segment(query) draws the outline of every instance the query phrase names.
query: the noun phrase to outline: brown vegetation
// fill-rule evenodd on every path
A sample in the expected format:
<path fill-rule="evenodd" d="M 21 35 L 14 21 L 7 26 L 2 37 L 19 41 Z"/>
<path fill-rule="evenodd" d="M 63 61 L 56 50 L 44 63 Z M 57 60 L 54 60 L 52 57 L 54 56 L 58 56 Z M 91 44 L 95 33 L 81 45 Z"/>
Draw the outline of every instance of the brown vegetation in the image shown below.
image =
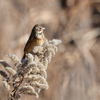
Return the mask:
<path fill-rule="evenodd" d="M 44 32 L 46 38 L 49 39 L 54 39 L 52 38 L 60 39 L 63 41 L 62 42 L 59 46 L 59 51 L 53 59 L 47 70 L 48 78 L 47 76 L 47 81 L 49 85 L 49 89 L 47 90 L 42 90 L 38 99 L 39 100 L 74 100 L 99 100 L 100 98 L 100 86 L 99 88 L 100 82 L 99 83 L 100 76 L 99 71 L 100 61 L 99 63 L 100 57 L 100 51 L 99 53 L 100 45 L 100 1 L 98 0 L 8 0 L 10 1 L 1 0 L 0 3 L 0 31 L 0 59 L 6 60 L 7 62 L 11 62 L 3 55 L 10 53 L 10 54 L 14 54 L 15 53 L 21 60 L 21 58 L 23 54 L 23 49 L 26 42 L 31 32 L 32 27 L 36 24 L 43 24 L 41 25 L 47 28 Z M 0 83 L 0 100 L 4 100 L 5 96 L 6 96 L 6 92 L 3 87 L 1 81 Z M 31 100 L 35 99 L 35 98 L 28 96 L 24 96 L 22 100 L 27 100 L 27 99 Z M 0 75 L 0 79 L 2 82 L 2 78 Z M 0 69 L 4 69 L 1 67 L 0 65 Z"/>

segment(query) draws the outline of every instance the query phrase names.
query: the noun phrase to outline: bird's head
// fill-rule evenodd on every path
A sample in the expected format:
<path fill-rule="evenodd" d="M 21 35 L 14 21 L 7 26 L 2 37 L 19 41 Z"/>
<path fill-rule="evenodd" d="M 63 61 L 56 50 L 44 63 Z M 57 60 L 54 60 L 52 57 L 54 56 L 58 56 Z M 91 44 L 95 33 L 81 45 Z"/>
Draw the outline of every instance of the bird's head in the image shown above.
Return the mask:
<path fill-rule="evenodd" d="M 38 25 L 38 24 L 34 26 L 35 36 L 40 39 L 43 38 L 43 31 L 45 28 L 40 25 Z"/>

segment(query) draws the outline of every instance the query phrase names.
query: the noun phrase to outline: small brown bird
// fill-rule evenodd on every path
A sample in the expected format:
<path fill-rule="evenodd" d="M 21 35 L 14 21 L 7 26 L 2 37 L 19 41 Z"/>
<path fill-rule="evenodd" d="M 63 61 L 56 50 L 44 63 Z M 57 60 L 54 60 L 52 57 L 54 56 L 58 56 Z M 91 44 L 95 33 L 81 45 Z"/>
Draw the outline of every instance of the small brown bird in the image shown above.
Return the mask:
<path fill-rule="evenodd" d="M 37 24 L 37 25 L 34 26 L 32 30 L 31 34 L 25 46 L 24 50 L 24 54 L 22 59 L 25 59 L 25 57 L 27 53 L 31 53 L 35 45 L 36 46 L 42 46 L 45 40 L 44 37 L 45 39 L 43 32 L 43 31 L 45 28 Z"/>

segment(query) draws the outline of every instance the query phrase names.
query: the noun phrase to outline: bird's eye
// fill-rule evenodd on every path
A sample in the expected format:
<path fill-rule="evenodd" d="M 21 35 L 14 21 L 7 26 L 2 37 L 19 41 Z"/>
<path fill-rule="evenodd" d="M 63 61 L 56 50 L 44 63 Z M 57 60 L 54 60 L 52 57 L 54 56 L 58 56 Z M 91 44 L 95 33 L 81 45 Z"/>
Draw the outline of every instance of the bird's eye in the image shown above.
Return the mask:
<path fill-rule="evenodd" d="M 40 30 L 42 29 L 40 28 L 39 28 Z"/>

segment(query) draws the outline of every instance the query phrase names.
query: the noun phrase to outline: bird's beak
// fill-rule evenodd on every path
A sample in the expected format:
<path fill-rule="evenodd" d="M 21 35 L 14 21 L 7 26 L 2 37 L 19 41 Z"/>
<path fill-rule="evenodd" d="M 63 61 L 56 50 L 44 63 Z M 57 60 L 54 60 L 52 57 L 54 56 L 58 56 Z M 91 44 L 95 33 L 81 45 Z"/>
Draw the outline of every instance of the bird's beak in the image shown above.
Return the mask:
<path fill-rule="evenodd" d="M 47 28 L 43 27 L 43 30 Z"/>

